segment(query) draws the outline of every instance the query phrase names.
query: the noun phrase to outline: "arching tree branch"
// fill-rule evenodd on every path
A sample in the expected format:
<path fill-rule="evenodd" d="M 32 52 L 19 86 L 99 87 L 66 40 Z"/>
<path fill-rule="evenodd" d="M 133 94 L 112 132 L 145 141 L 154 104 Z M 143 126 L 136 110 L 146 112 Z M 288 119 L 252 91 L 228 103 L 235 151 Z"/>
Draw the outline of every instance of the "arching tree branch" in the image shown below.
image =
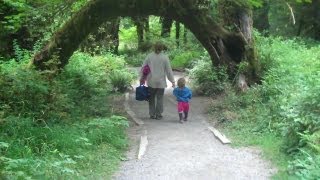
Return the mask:
<path fill-rule="evenodd" d="M 45 47 L 34 57 L 33 62 L 38 69 L 46 69 L 45 62 L 51 59 L 52 55 L 55 54 L 59 56 L 60 64 L 61 67 L 65 66 L 73 52 L 77 49 L 82 40 L 91 32 L 107 20 L 121 16 L 128 16 L 132 17 L 137 16 L 144 16 L 153 15 L 170 17 L 174 20 L 178 21 L 185 25 L 197 38 L 209 53 L 214 65 L 224 64 L 229 61 L 240 62 L 243 56 L 245 49 L 245 44 L 243 38 L 238 34 L 228 32 L 216 23 L 207 11 L 204 11 L 199 4 L 202 2 L 195 0 L 152 0 L 91 0 L 82 10 L 77 13 L 58 31 L 55 34 Z"/>

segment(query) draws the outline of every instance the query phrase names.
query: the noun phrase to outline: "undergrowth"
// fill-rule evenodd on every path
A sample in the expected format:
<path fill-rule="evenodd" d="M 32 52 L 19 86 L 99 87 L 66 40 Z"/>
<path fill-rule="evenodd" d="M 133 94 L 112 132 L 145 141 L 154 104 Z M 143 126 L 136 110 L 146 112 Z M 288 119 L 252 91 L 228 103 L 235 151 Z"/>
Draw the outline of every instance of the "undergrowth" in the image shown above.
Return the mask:
<path fill-rule="evenodd" d="M 18 51 L 17 58 L 0 63 L 0 170 L 0 177 L 6 179 L 76 179 L 90 177 L 110 177 L 123 155 L 123 151 L 127 148 L 127 139 L 124 131 L 128 125 L 127 119 L 111 111 L 109 97 L 116 91 L 123 91 L 135 76 L 126 70 L 124 58 L 108 54 L 92 57 L 87 54 L 77 52 L 72 56 L 68 65 L 62 70 L 58 69 L 54 58 L 49 62 L 51 69 L 40 72 L 33 69 L 28 63 L 30 57 L 29 52 Z M 119 80 L 110 78 L 115 74 L 124 78 Z"/>
<path fill-rule="evenodd" d="M 224 90 L 228 83 L 228 76 L 225 68 L 219 68 L 213 67 L 210 60 L 209 61 L 209 57 L 205 56 L 206 57 L 201 57 L 201 59 L 193 63 L 193 68 L 188 71 L 192 84 L 194 91 L 198 94 L 210 96 L 221 94 Z"/>
<path fill-rule="evenodd" d="M 251 86 L 250 90 L 242 94 L 233 91 L 231 88 L 227 90 L 224 101 L 213 107 L 212 110 L 217 116 L 219 121 L 234 138 L 241 137 L 241 140 L 247 139 L 244 144 L 249 145 L 259 145 L 266 151 L 273 149 L 270 154 L 269 158 L 274 160 L 280 170 L 274 178 L 279 179 L 295 178 L 302 179 L 320 179 L 320 128 L 320 93 L 320 64 L 318 60 L 320 56 L 320 46 L 311 42 L 297 39 L 293 40 L 286 40 L 275 37 L 268 38 L 257 36 L 257 43 L 264 72 L 262 85 Z M 272 141 L 274 144 L 270 143 L 264 147 L 267 141 Z M 266 140 L 265 137 L 270 137 L 271 135 L 272 139 Z M 276 143 L 279 147 L 273 147 Z"/>

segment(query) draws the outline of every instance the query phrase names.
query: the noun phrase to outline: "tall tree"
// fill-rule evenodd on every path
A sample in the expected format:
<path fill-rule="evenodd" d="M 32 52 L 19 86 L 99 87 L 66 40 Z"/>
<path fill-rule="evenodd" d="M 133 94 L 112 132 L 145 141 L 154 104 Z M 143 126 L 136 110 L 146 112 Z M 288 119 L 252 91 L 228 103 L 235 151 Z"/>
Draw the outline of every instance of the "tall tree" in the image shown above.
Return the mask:
<path fill-rule="evenodd" d="M 317 40 L 320 40 L 319 36 L 320 32 L 320 0 L 314 0 L 310 1 L 304 0 L 306 1 L 290 1 L 290 3 L 285 3 L 288 8 L 288 12 L 291 20 L 290 22 L 292 25 L 292 29 L 294 29 L 294 36 L 299 36 L 313 38 Z M 287 29 L 283 32 L 286 33 Z"/>
<path fill-rule="evenodd" d="M 165 16 L 161 18 L 161 22 L 162 26 L 161 31 L 161 37 L 169 37 L 170 35 L 171 28 L 173 23 L 173 19 L 167 16 Z"/>
<path fill-rule="evenodd" d="M 61 22 L 66 16 L 70 15 L 70 10 L 74 1 L 72 0 L 62 3 L 62 0 L 56 0 L 53 2 L 47 0 L 35 1 L 13 0 L 1 0 L 0 3 L 0 54 L 6 56 L 12 56 L 13 52 L 13 43 L 14 41 L 18 43 L 20 47 L 30 50 L 33 48 L 34 43 L 40 39 L 45 39 L 44 36 L 50 33 L 57 27 L 55 22 Z"/>
<path fill-rule="evenodd" d="M 176 31 L 176 43 L 179 48 L 180 44 L 180 31 L 181 27 L 180 29 L 180 23 L 177 21 L 175 21 Z"/>
<path fill-rule="evenodd" d="M 112 51 L 116 54 L 118 54 L 119 42 L 119 34 L 121 18 L 117 17 L 119 18 L 116 18 L 112 24 L 110 31 L 110 35 L 112 43 L 111 46 Z"/>
<path fill-rule="evenodd" d="M 314 37 L 316 40 L 320 40 L 320 0 L 314 0 L 312 1 L 313 11 L 313 19 L 314 33 Z"/>
<path fill-rule="evenodd" d="M 144 19 L 138 16 L 132 18 L 136 27 L 137 31 L 138 41 L 138 49 L 141 49 L 142 44 L 144 41 L 144 34 L 145 24 L 143 20 Z"/>
<path fill-rule="evenodd" d="M 149 39 L 149 17 L 147 16 L 137 16 L 132 18 L 135 25 L 137 29 L 138 43 L 138 49 L 142 49 L 142 45 L 144 41 Z"/>
<path fill-rule="evenodd" d="M 267 34 L 269 33 L 270 24 L 269 21 L 269 14 L 270 4 L 270 0 L 264 0 L 263 5 L 259 7 L 255 7 L 253 11 L 253 24 L 254 28 L 255 28 L 261 32 L 263 32 Z"/>
<path fill-rule="evenodd" d="M 187 34 L 188 30 L 187 30 L 186 26 L 184 26 L 183 31 L 183 43 L 186 44 L 187 44 Z"/>
<path fill-rule="evenodd" d="M 149 16 L 147 16 L 144 18 L 145 26 L 145 34 L 147 35 L 145 35 L 147 42 L 150 38 L 150 29 L 149 20 Z"/>

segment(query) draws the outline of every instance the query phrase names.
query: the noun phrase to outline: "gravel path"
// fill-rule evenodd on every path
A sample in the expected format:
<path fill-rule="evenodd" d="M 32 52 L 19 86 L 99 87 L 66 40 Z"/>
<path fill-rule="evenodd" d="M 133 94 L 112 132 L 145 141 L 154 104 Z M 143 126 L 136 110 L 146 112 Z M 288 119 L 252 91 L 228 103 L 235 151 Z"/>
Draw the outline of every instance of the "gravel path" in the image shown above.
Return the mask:
<path fill-rule="evenodd" d="M 129 131 L 132 141 L 132 145 L 131 149 L 128 153 L 128 160 L 123 163 L 121 169 L 114 177 L 114 179 L 123 180 L 156 180 L 168 179 L 188 180 L 237 179 L 268 179 L 276 171 L 270 165 L 259 157 L 259 151 L 247 148 L 233 148 L 228 145 L 222 145 L 207 128 L 209 125 L 206 121 L 206 116 L 203 108 L 208 100 L 207 98 L 199 97 L 194 97 L 190 105 L 189 122 L 182 124 L 178 123 L 178 117 L 172 93 L 172 88 L 167 88 L 164 102 L 164 118 L 161 120 L 153 120 L 149 119 L 147 102 L 139 102 L 134 100 L 134 94 L 130 93 L 129 105 L 135 116 L 143 121 L 145 125 L 132 127 Z M 147 133 L 148 145 L 145 153 L 141 159 L 137 159 L 138 144 L 140 135 Z M 181 77 L 181 74 L 176 75 Z"/>

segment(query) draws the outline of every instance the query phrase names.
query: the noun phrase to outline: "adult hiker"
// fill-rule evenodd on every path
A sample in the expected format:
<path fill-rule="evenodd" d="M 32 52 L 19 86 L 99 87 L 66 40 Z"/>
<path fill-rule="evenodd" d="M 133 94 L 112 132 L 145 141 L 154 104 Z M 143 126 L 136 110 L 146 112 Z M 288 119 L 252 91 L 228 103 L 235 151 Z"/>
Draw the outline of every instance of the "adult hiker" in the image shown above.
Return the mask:
<path fill-rule="evenodd" d="M 165 46 L 160 42 L 156 42 L 154 46 L 154 50 L 152 53 L 148 54 L 143 64 L 140 79 L 140 84 L 144 84 L 146 79 L 149 90 L 150 94 L 149 103 L 149 114 L 151 119 L 158 119 L 158 120 L 162 119 L 163 107 L 163 101 L 164 91 L 167 86 L 166 77 L 172 83 L 172 87 L 175 87 L 175 82 L 171 66 L 169 60 L 168 56 L 163 52 Z M 148 74 L 144 73 L 147 72 Z"/>

